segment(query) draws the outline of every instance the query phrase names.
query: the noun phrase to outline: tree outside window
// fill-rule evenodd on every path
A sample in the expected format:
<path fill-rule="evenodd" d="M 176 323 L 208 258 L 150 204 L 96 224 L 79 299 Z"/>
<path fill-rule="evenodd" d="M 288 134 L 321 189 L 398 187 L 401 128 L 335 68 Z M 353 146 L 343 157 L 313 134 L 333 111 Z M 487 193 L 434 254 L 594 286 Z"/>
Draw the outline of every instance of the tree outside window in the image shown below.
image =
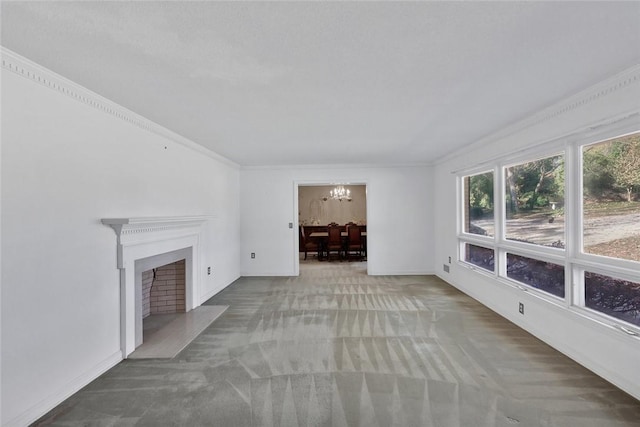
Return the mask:
<path fill-rule="evenodd" d="M 616 258 L 640 261 L 640 199 L 640 132 L 583 147 L 583 230 L 584 252 L 588 253 Z"/>
<path fill-rule="evenodd" d="M 465 205 L 465 217 L 464 232 L 471 234 L 490 236 L 494 236 L 494 217 L 493 172 L 486 173 L 464 177 Z"/>
<path fill-rule="evenodd" d="M 558 155 L 505 168 L 505 200 L 506 228 L 505 235 L 507 239 L 528 243 L 559 248 L 564 248 L 564 172 L 565 168 L 563 155 Z"/>

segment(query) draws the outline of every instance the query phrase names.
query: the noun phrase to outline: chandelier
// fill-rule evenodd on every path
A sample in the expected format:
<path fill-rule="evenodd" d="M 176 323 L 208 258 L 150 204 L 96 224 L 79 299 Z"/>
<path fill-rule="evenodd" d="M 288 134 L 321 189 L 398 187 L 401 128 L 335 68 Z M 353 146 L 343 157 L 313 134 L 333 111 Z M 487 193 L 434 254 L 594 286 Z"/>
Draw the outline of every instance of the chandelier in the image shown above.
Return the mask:
<path fill-rule="evenodd" d="M 340 185 L 331 190 L 330 193 L 330 199 L 337 200 L 341 202 L 342 200 L 346 200 L 350 202 L 352 201 L 352 199 L 350 195 L 350 191 L 349 189 L 345 189 L 344 186 Z"/>

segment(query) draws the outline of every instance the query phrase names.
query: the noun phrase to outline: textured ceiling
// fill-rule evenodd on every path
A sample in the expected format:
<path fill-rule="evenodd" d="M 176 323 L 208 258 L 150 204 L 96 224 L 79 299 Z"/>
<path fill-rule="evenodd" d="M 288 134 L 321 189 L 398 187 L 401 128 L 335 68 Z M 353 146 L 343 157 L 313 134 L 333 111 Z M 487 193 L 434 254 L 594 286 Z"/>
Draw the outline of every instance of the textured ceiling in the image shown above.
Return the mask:
<path fill-rule="evenodd" d="M 2 45 L 242 165 L 429 163 L 615 73 L 640 62 L 640 2 L 420 2 L 416 3 L 382 2 L 87 2 L 2 2 Z"/>

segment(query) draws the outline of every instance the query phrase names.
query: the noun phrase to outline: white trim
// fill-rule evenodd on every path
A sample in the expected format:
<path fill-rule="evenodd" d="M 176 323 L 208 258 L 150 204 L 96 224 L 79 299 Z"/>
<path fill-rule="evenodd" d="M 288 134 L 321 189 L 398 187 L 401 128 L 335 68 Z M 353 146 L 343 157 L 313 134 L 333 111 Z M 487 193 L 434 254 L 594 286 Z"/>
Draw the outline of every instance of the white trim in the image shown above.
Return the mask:
<path fill-rule="evenodd" d="M 261 277 L 265 278 L 272 277 L 290 277 L 293 275 L 286 273 L 281 272 L 283 271 L 274 272 L 264 271 L 260 271 L 262 272 L 254 273 L 248 273 L 242 274 L 241 278 L 242 277 Z"/>
<path fill-rule="evenodd" d="M 640 278 L 637 270 L 625 269 L 621 269 L 599 263 L 583 263 L 576 261 L 571 263 L 579 270 L 585 272 L 589 272 L 610 277 L 621 280 L 634 282 L 635 283 L 640 283 Z"/>
<path fill-rule="evenodd" d="M 565 245 L 564 254 L 565 258 L 564 262 L 565 268 L 565 306 L 569 308 L 573 306 L 579 293 L 574 285 L 576 272 L 574 265 L 571 261 L 580 250 L 582 235 L 582 217 L 577 215 L 582 206 L 582 163 L 581 156 L 576 154 L 576 148 L 575 144 L 567 142 L 565 150 L 565 187 L 564 191 L 565 197 L 564 211 L 565 223 Z M 568 187 L 570 183 L 577 183 L 580 189 L 577 191 L 573 188 Z M 573 220 L 566 220 L 569 218 Z"/>
<path fill-rule="evenodd" d="M 549 144 L 542 146 L 537 146 L 535 150 L 534 149 L 530 150 L 517 152 L 511 156 L 505 156 L 498 164 L 499 168 L 504 169 L 523 165 L 541 160 L 560 156 L 566 158 L 564 139 L 556 139 L 553 144 Z"/>
<path fill-rule="evenodd" d="M 593 125 L 582 127 L 559 136 L 529 144 L 524 148 L 496 157 L 451 171 L 452 174 L 463 176 L 476 175 L 478 171 L 487 170 L 492 165 L 498 164 L 499 167 L 507 167 L 518 164 L 521 159 L 534 159 L 543 157 L 547 153 L 557 150 L 563 150 L 570 145 L 574 145 L 579 141 L 594 141 L 580 143 L 585 145 L 605 141 L 612 138 L 637 131 L 638 124 L 640 120 L 640 108 L 603 120 Z M 486 144 L 493 142 L 488 140 Z"/>
<path fill-rule="evenodd" d="M 543 290 L 526 284 L 510 278 L 506 276 L 499 276 L 494 274 L 490 271 L 462 260 L 459 265 L 464 268 L 472 271 L 476 273 L 480 273 L 487 278 L 492 280 L 501 285 L 505 286 L 514 291 L 519 292 L 526 293 L 535 297 L 538 299 L 564 309 L 567 308 L 562 298 L 554 295 Z"/>
<path fill-rule="evenodd" d="M 489 248 L 489 247 L 493 248 L 496 244 L 494 236 L 486 236 L 482 235 L 463 232 L 458 235 L 458 239 L 459 239 L 472 244 Z"/>
<path fill-rule="evenodd" d="M 507 252 L 526 257 L 530 257 L 548 262 L 564 264 L 566 257 L 563 249 L 540 245 L 509 240 L 505 240 L 496 245 Z"/>
<path fill-rule="evenodd" d="M 127 267 L 123 255 L 123 247 L 129 246 L 145 242 L 165 240 L 174 237 L 181 237 L 186 235 L 199 233 L 199 228 L 206 221 L 216 217 L 212 215 L 203 215 L 201 216 L 192 216 L 129 218 L 103 218 L 100 222 L 113 228 L 118 238 L 117 266 L 122 269 Z"/>
<path fill-rule="evenodd" d="M 373 272 L 369 271 L 367 275 L 374 276 L 415 276 L 434 275 L 434 269 L 428 270 L 397 270 L 377 271 Z"/>
<path fill-rule="evenodd" d="M 337 164 L 333 163 L 329 164 L 289 164 L 267 165 L 244 165 L 240 167 L 240 169 L 249 171 L 256 170 L 283 170 L 290 171 L 293 169 L 302 169 L 306 170 L 313 169 L 319 169 L 323 170 L 330 169 L 378 169 L 409 168 L 423 168 L 433 166 L 433 163 L 418 162 L 414 163 L 381 164 L 352 163 L 348 164 Z M 349 184 L 358 185 L 355 183 L 351 183 Z M 319 182 L 326 182 L 326 180 Z"/>
<path fill-rule="evenodd" d="M 148 119 L 108 99 L 103 97 L 80 85 L 0 45 L 0 51 L 2 58 L 1 64 L 2 68 L 14 73 L 27 79 L 56 91 L 77 101 L 87 105 L 142 129 L 155 134 L 220 162 L 233 168 L 240 169 L 238 164 Z"/>
<path fill-rule="evenodd" d="M 4 365 L 2 362 L 2 356 L 4 353 L 2 350 L 2 340 L 0 336 L 0 395 L 2 394 L 2 366 Z M 0 242 L 2 242 L 2 225 L 5 221 L 2 221 L 2 206 L 3 202 L 2 201 L 3 197 L 0 197 Z M 2 289 L 5 289 L 2 285 L 2 274 L 0 274 L 0 309 L 2 306 Z M 2 154 L 4 151 L 2 148 L 2 139 L 0 136 L 0 165 L 3 165 L 2 158 Z M 0 243 L 0 272 L 4 271 L 2 268 L 2 246 Z M 2 423 L 2 397 L 0 396 L 0 423 Z M 0 170 L 0 189 L 4 188 L 2 185 L 2 177 L 3 175 Z M 0 102 L 0 119 L 2 116 L 2 106 L 5 102 Z M 0 92 L 2 89 L 2 83 L 0 83 Z"/>
<path fill-rule="evenodd" d="M 598 322 L 598 323 L 615 329 L 617 331 L 622 332 L 626 335 L 621 335 L 622 338 L 626 337 L 640 341 L 640 327 L 627 323 L 623 329 L 620 324 L 621 319 L 612 316 L 600 311 L 586 307 L 571 306 L 570 311 L 586 319 Z M 638 335 L 636 335 L 627 331 L 635 332 Z"/>
<path fill-rule="evenodd" d="M 229 283 L 229 285 L 224 286 L 220 286 L 202 295 L 201 300 L 203 302 L 208 300 L 223 290 L 228 286 L 234 282 L 239 278 L 242 276 L 238 276 L 238 277 Z"/>
<path fill-rule="evenodd" d="M 524 250 L 517 246 L 505 245 L 499 245 L 499 249 L 507 253 L 514 255 L 554 264 L 560 266 L 564 266 L 566 258 L 564 252 L 552 253 L 548 253 L 545 251 L 537 251 L 532 248 Z M 558 249 L 549 248 L 549 249 L 559 251 L 561 251 Z"/>
<path fill-rule="evenodd" d="M 453 159 L 463 153 L 520 132 L 526 129 L 562 116 L 572 111 L 585 106 L 604 97 L 640 81 L 640 63 L 629 68 L 583 90 L 528 117 L 463 147 L 436 159 L 432 164 L 437 165 Z M 595 129 L 602 126 L 606 126 L 626 118 L 630 115 L 638 115 L 637 110 L 617 117 L 605 119 L 601 122 L 575 131 L 561 137 L 566 138 L 576 133 Z M 549 142 L 545 141 L 540 144 Z"/>
<path fill-rule="evenodd" d="M 579 254 L 569 260 L 574 264 L 596 268 L 602 268 L 606 267 L 609 271 L 614 271 L 620 274 L 635 277 L 634 281 L 638 281 L 638 261 L 629 260 L 618 258 L 614 258 L 591 254 Z"/>
<path fill-rule="evenodd" d="M 299 185 L 295 179 L 293 182 L 293 205 L 294 209 L 293 220 L 293 226 L 294 230 L 293 237 L 294 254 L 293 261 L 293 275 L 297 277 L 300 275 L 300 264 L 299 259 L 300 255 L 300 233 L 299 214 L 300 210 L 299 205 Z"/>
<path fill-rule="evenodd" d="M 122 355 L 121 351 L 117 351 L 108 357 L 55 391 L 47 397 L 29 408 L 11 420 L 4 424 L 5 427 L 20 427 L 28 425 L 36 421 L 52 409 L 77 392 L 104 373 L 115 366 L 122 361 Z"/>
<path fill-rule="evenodd" d="M 494 203 L 494 240 L 496 245 L 505 240 L 505 228 L 502 224 L 506 224 L 506 197 L 504 184 L 506 181 L 505 168 L 495 164 L 493 179 Z M 501 268 L 500 265 L 497 266 Z"/>

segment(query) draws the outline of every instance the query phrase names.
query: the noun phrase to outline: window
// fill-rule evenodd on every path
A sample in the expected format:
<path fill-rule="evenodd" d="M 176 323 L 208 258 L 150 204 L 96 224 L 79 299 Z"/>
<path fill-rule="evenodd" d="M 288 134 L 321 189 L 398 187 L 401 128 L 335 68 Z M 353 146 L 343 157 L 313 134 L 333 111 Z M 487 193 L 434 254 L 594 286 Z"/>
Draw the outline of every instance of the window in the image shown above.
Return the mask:
<path fill-rule="evenodd" d="M 482 268 L 489 271 L 494 272 L 494 266 L 495 250 L 467 243 L 465 245 L 464 256 L 464 260 L 469 263 Z"/>
<path fill-rule="evenodd" d="M 522 283 L 544 291 L 557 297 L 564 298 L 565 294 L 565 272 L 564 267 L 559 265 L 509 253 L 507 255 L 507 277 Z"/>
<path fill-rule="evenodd" d="M 622 280 L 607 276 L 590 272 L 585 272 L 585 305 L 589 308 L 630 323 L 640 326 L 640 283 Z"/>
<path fill-rule="evenodd" d="M 465 206 L 464 219 L 464 232 L 477 235 L 494 236 L 494 215 L 493 211 L 494 207 L 493 186 L 493 171 L 481 174 L 464 177 L 464 200 Z"/>
<path fill-rule="evenodd" d="M 564 156 L 558 155 L 505 168 L 505 212 L 506 222 L 505 237 L 510 240 L 559 248 L 564 248 Z"/>
<path fill-rule="evenodd" d="M 527 158 L 506 165 L 496 161 L 492 169 L 503 173 L 485 172 L 461 177 L 460 233 L 458 239 L 461 263 L 493 273 L 501 283 L 519 286 L 556 305 L 602 321 L 605 316 L 615 319 L 615 323 L 624 323 L 634 331 L 640 332 L 640 275 L 633 273 L 640 271 L 640 130 L 603 141 L 585 140 L 573 142 L 562 140 L 551 142 L 545 156 Z M 498 212 L 493 211 L 496 203 L 503 204 Z M 494 188 L 504 189 L 494 196 Z M 565 304 L 557 305 L 558 299 L 564 300 Z"/>
<path fill-rule="evenodd" d="M 583 174 L 583 249 L 585 253 L 636 261 L 640 260 L 640 132 L 584 147 L 582 152 Z"/>

